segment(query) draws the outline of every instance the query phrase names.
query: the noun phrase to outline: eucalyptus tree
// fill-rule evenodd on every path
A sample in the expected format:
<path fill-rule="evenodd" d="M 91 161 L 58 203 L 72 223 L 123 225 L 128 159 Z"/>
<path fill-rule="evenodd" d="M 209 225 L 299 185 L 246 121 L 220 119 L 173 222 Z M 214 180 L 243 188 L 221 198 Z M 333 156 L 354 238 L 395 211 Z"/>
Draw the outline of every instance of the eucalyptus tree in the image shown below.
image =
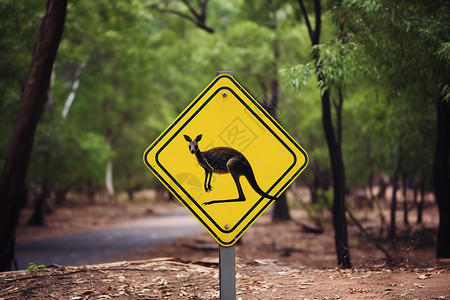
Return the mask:
<path fill-rule="evenodd" d="M 342 70 L 344 62 L 351 62 L 346 56 L 346 49 L 350 46 L 340 38 L 331 39 L 327 44 L 321 44 L 322 26 L 322 4 L 320 0 L 315 0 L 311 7 L 307 7 L 303 1 L 299 0 L 298 5 L 309 36 L 312 49 L 313 61 L 304 65 L 300 65 L 291 69 L 294 82 L 299 87 L 298 81 L 305 82 L 305 79 L 296 79 L 296 77 L 301 77 L 306 78 L 315 73 L 317 77 L 320 89 L 322 116 L 322 124 L 329 153 L 331 167 L 333 187 L 333 200 L 332 205 L 333 225 L 335 233 L 335 243 L 338 265 L 347 268 L 351 267 L 350 253 L 348 243 L 347 223 L 345 215 L 346 208 L 345 199 L 345 175 L 344 164 L 341 145 L 342 129 L 342 121 L 341 117 L 343 101 L 342 90 L 342 86 L 345 74 Z M 332 119 L 331 92 L 334 88 L 337 101 L 335 101 L 336 115 L 336 123 L 333 124 Z M 311 18 L 308 8 L 314 11 Z"/>
<path fill-rule="evenodd" d="M 37 35 L 39 28 L 39 24 L 45 9 L 41 2 L 2 0 L 0 7 L 0 25 L 2 38 L 0 40 L 0 61 L 2 62 L 0 66 L 0 93 L 2 96 L 0 100 L 0 140 L 0 167 L 2 168 L 4 163 L 4 159 L 9 143 L 10 137 L 20 104 L 21 90 L 26 79 L 28 71 L 35 40 L 29 38 Z"/>
<path fill-rule="evenodd" d="M 0 271 L 10 270 L 15 246 L 15 227 L 18 221 L 20 211 L 26 200 L 25 178 L 33 145 L 35 132 L 45 104 L 47 100 L 47 95 L 49 88 L 52 69 L 63 32 L 66 14 L 67 0 L 48 0 L 46 13 L 43 18 L 35 46 L 29 71 L 22 94 L 21 103 L 7 153 L 0 183 L 0 199 L 2 207 L 0 217 L 0 242 L 2 246 L 0 253 Z"/>
<path fill-rule="evenodd" d="M 416 1 L 412 3 L 405 1 L 380 1 L 374 0 L 358 1 L 349 0 L 336 3 L 334 12 L 337 18 L 346 18 L 345 27 L 352 35 L 352 40 L 360 45 L 371 60 L 367 60 L 368 75 L 374 75 L 386 86 L 392 91 L 403 94 L 402 98 L 408 97 L 411 103 L 423 101 L 436 108 L 436 136 L 434 154 L 433 171 L 435 195 L 439 210 L 440 220 L 438 233 L 437 252 L 437 257 L 450 257 L 450 168 L 449 164 L 450 150 L 450 91 L 448 83 L 450 76 L 450 66 L 448 58 L 450 53 L 449 39 L 450 33 L 449 21 L 450 17 L 450 7 L 447 1 L 434 1 L 430 2 Z"/>
<path fill-rule="evenodd" d="M 141 179 L 141 184 L 146 178 L 143 168 L 138 168 L 144 129 L 146 125 L 145 119 L 150 110 L 150 105 L 144 105 L 143 100 L 150 99 L 156 88 L 152 84 L 157 76 L 152 70 L 157 57 L 150 49 L 152 48 L 150 34 L 156 29 L 151 15 L 145 14 L 141 3 L 137 1 L 126 2 L 122 1 L 79 1 L 69 4 L 66 34 L 62 43 L 60 57 L 55 67 L 55 81 L 54 94 L 59 100 L 54 107 L 61 113 L 62 123 L 83 133 L 79 137 L 90 137 L 97 135 L 96 141 L 106 141 L 102 148 L 96 148 L 98 160 L 90 165 L 98 167 L 98 163 L 109 156 L 108 160 L 101 169 L 110 193 L 114 192 L 112 182 L 117 180 L 122 188 L 131 188 L 139 183 L 133 181 Z M 97 187 L 103 186 L 98 183 L 99 173 L 95 168 L 85 168 L 92 175 L 89 181 Z M 132 159 L 123 153 L 130 153 L 129 148 L 133 154 Z M 117 172 L 112 176 L 113 161 Z M 136 174 L 136 176 L 128 176 L 124 174 Z M 109 154 L 103 156 L 101 152 Z"/>

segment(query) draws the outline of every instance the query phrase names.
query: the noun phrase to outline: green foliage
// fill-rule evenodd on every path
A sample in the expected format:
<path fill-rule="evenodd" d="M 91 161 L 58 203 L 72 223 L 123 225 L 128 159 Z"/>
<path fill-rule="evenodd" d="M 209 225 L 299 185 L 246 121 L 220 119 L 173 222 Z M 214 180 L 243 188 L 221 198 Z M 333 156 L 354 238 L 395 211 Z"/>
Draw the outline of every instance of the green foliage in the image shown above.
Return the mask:
<path fill-rule="evenodd" d="M 379 1 L 373 0 L 361 1 L 347 0 L 336 6 L 334 12 L 336 16 L 348 16 L 345 25 L 347 31 L 353 32 L 355 41 L 363 47 L 370 59 L 368 67 L 379 73 L 390 87 L 397 89 L 408 88 L 413 82 L 424 92 L 436 94 L 435 90 L 444 93 L 448 99 L 447 85 L 450 72 L 448 55 L 448 45 L 450 33 L 449 19 L 450 15 L 450 7 L 446 1 L 435 1 L 431 2 L 415 1 L 411 3 L 407 1 Z"/>
<path fill-rule="evenodd" d="M 450 8 L 444 1 L 425 2 L 413 1 L 413 3 L 402 1 L 353 1 L 347 0 L 335 6 L 333 14 L 339 20 L 346 15 L 344 27 L 352 42 L 356 44 L 359 51 L 358 57 L 363 57 L 366 62 L 360 64 L 364 74 L 381 89 L 373 94 L 370 106 L 360 107 L 358 113 L 364 121 L 361 125 L 362 132 L 370 143 L 371 150 L 378 147 L 378 151 L 371 151 L 371 156 L 378 167 L 388 171 L 393 167 L 396 149 L 402 144 L 403 156 L 402 172 L 430 181 L 434 141 L 435 125 L 434 101 L 441 95 L 448 100 L 448 80 L 450 73 L 448 55 L 448 42 L 450 34 L 449 18 Z"/>
<path fill-rule="evenodd" d="M 343 88 L 344 92 L 342 152 L 344 156 L 348 185 L 353 186 L 364 185 L 373 174 L 380 171 L 391 173 L 399 144 L 404 149 L 401 171 L 412 177 L 430 181 L 435 129 L 434 101 L 441 95 L 448 100 L 449 56 L 449 26 L 450 9 L 441 0 L 433 3 L 394 1 L 378 1 L 374 0 L 360 1 L 347 0 L 332 3 L 331 16 L 339 27 L 331 37 L 326 37 L 323 43 L 311 50 L 320 53 L 320 64 L 323 76 L 316 86 L 323 91 L 330 88 L 332 98 L 337 100 L 336 89 Z M 315 77 L 316 65 L 314 61 L 305 61 L 300 64 L 280 71 L 283 81 L 303 93 L 311 87 L 311 77 Z"/>
<path fill-rule="evenodd" d="M 32 2 L 24 0 L 1 0 L 0 5 L 0 80 L 0 157 L 0 169 L 2 169 L 13 125 L 16 118 L 19 107 L 22 87 L 25 81 L 31 60 L 31 57 L 41 18 L 45 10 L 45 4 L 41 1 L 34 1 Z"/>
<path fill-rule="evenodd" d="M 30 262 L 26 270 L 26 274 L 29 274 L 33 276 L 42 276 L 42 275 L 39 271 L 47 266 L 43 265 L 36 265 L 35 263 L 31 262 Z"/>
<path fill-rule="evenodd" d="M 308 210 L 312 213 L 318 213 L 330 210 L 332 206 L 333 200 L 333 189 L 329 189 L 327 190 L 318 190 L 318 202 L 309 204 L 308 206 Z"/>
<path fill-rule="evenodd" d="M 203 89 L 219 70 L 231 70 L 261 103 L 271 98 L 271 83 L 276 79 L 281 81 L 277 118 L 287 130 L 309 153 L 312 165 L 323 171 L 329 170 L 329 159 L 321 122 L 320 91 L 330 88 L 333 102 L 337 100 L 336 87 L 342 87 L 345 100 L 343 110 L 343 149 L 348 185 L 364 185 L 372 174 L 381 170 L 391 172 L 399 142 L 403 146 L 405 157 L 404 170 L 413 176 L 429 177 L 434 134 L 433 102 L 438 94 L 449 100 L 450 14 L 445 2 L 356 0 L 329 2 L 332 8 L 323 18 L 322 43 L 312 50 L 306 26 L 302 20 L 297 2 L 275 1 L 252 2 L 239 0 L 225 1 L 209 0 L 206 23 L 215 29 L 214 35 L 204 31 L 187 19 L 155 10 L 152 6 L 189 13 L 182 1 L 97 1 L 79 0 L 69 2 L 64 36 L 58 52 L 50 94 L 51 101 L 38 128 L 27 180 L 30 185 L 49 184 L 53 187 L 102 187 L 107 163 L 111 159 L 114 164 L 114 183 L 117 190 L 151 186 L 156 181 L 142 163 L 142 152 Z M 45 9 L 45 1 L 1 0 L 0 79 L 0 138 L 0 157 L 4 157 L 19 104 L 21 89 L 25 81 L 41 17 Z M 320 51 L 323 79 L 318 83 L 311 51 Z M 71 93 L 75 96 L 66 118 L 61 114 Z M 303 176 L 305 182 L 314 182 L 314 172 L 308 169 Z M 79 76 L 79 87 L 73 84 Z"/>
<path fill-rule="evenodd" d="M 92 185 L 102 187 L 106 163 L 114 154 L 104 137 L 92 132 L 77 132 L 76 128 L 54 121 L 50 123 L 41 124 L 38 129 L 31 159 L 32 163 L 28 173 L 28 181 L 33 184 L 38 186 L 45 182 L 53 186 L 67 187 Z"/>

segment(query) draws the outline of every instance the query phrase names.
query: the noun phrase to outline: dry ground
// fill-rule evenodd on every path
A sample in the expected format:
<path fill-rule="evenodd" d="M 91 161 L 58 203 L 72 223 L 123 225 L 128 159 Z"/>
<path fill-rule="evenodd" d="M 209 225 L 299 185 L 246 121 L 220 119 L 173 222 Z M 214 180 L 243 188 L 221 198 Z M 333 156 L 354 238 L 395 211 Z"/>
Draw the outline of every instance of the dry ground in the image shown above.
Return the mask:
<path fill-rule="evenodd" d="M 0 299 L 70 299 L 74 300 L 89 299 L 218 299 L 219 295 L 218 268 L 215 262 L 196 262 L 188 263 L 173 259 L 162 258 L 143 261 L 75 267 L 55 267 L 43 269 L 30 274 L 20 271 L 0 273 Z M 386 269 L 359 269 L 347 270 L 310 268 L 298 263 L 278 263 L 272 260 L 263 260 L 249 261 L 237 259 L 236 289 L 237 299 L 411 299 L 449 299 L 450 295 L 449 287 L 450 275 L 448 267 L 432 267 L 424 269 L 406 269 L 402 268 Z"/>
<path fill-rule="evenodd" d="M 434 249 L 437 211 L 434 205 L 428 205 L 424 214 L 425 218 L 422 225 L 405 227 L 399 224 L 399 238 L 395 247 L 387 242 L 381 242 L 397 262 L 396 266 L 387 266 L 384 254 L 365 238 L 353 223 L 348 223 L 353 270 L 343 270 L 336 268 L 332 227 L 325 223 L 323 234 L 308 233 L 303 231 L 302 223 L 308 222 L 305 212 L 301 210 L 292 210 L 292 222 L 271 223 L 270 212 L 266 213 L 253 224 L 236 247 L 236 273 L 237 299 L 450 299 L 450 260 L 434 260 Z M 219 282 L 218 277 L 218 252 L 216 242 L 206 233 L 186 238 L 152 249 L 141 250 L 126 254 L 115 264 L 83 266 L 54 266 L 43 269 L 36 268 L 30 272 L 18 271 L 0 273 L 0 299 L 214 299 L 218 299 Z M 47 219 L 47 226 L 43 228 L 31 228 L 25 225 L 29 212 L 25 211 L 18 229 L 18 240 L 27 240 L 107 227 L 112 224 L 142 217 L 150 217 L 172 209 L 174 204 L 159 204 L 142 202 L 131 204 L 118 202 L 110 204 L 75 206 L 61 208 Z M 379 217 L 371 211 L 363 211 L 356 216 L 373 237 L 379 230 Z M 402 220 L 400 210 L 397 220 Z M 324 221 L 330 218 L 325 214 Z"/>

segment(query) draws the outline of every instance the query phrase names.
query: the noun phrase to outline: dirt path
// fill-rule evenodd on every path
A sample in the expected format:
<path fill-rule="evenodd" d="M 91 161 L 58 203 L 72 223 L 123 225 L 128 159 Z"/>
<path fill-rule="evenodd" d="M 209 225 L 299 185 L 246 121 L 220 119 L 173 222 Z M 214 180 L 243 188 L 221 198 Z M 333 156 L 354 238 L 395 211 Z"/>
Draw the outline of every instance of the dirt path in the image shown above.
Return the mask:
<path fill-rule="evenodd" d="M 149 249 L 158 245 L 201 232 L 203 228 L 189 213 L 185 208 L 175 207 L 172 211 L 156 216 L 114 225 L 108 228 L 87 231 L 79 233 L 47 238 L 25 242 L 17 242 L 16 247 L 16 258 L 19 269 L 27 269 L 28 263 L 32 262 L 38 265 L 42 264 L 47 265 L 55 264 L 64 265 L 76 265 L 100 263 L 117 261 L 128 253 L 140 249 Z"/>

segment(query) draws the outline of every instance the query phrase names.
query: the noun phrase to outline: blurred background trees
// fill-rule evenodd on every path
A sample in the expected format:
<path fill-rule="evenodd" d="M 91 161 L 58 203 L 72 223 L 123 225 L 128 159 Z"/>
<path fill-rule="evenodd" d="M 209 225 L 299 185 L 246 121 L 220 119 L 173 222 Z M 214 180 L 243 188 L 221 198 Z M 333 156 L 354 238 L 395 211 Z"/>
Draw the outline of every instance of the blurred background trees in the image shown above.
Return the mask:
<path fill-rule="evenodd" d="M 381 187 L 386 178 L 395 187 L 404 182 L 435 193 L 441 214 L 441 226 L 439 230 L 438 256 L 450 257 L 449 192 L 449 105 L 450 9 L 446 1 L 353 1 L 316 1 L 323 8 L 316 16 L 313 3 L 304 1 L 306 16 L 302 11 L 300 1 L 260 1 L 256 3 L 240 0 L 178 1 L 104 0 L 94 1 L 80 0 L 68 2 L 65 28 L 53 70 L 47 102 L 37 130 L 26 181 L 31 201 L 40 206 L 36 199 L 52 198 L 57 205 L 63 205 L 66 194 L 73 191 L 86 193 L 94 202 L 94 195 L 127 193 L 131 199 L 134 191 L 153 187 L 157 182 L 142 164 L 142 152 L 211 80 L 218 70 L 231 70 L 235 75 L 309 153 L 311 162 L 295 186 L 304 185 L 309 191 L 308 199 L 299 199 L 296 192 L 287 202 L 290 206 L 299 201 L 317 209 L 330 209 L 333 203 L 333 176 L 322 121 L 321 97 L 329 92 L 332 123 L 335 137 L 340 146 L 345 173 L 344 190 L 347 201 L 350 191 L 375 186 Z M 0 168 L 4 168 L 4 160 L 19 107 L 22 92 L 46 1 L 0 0 L 1 31 L 0 102 Z M 311 43 L 306 18 L 313 25 L 319 15 L 321 19 L 320 40 Z M 374 193 L 372 198 L 362 200 L 376 208 L 381 203 Z M 396 232 L 395 212 L 389 220 L 391 236 Z M 398 205 L 392 193 L 394 213 Z M 38 216 L 31 223 L 43 223 Z"/>

